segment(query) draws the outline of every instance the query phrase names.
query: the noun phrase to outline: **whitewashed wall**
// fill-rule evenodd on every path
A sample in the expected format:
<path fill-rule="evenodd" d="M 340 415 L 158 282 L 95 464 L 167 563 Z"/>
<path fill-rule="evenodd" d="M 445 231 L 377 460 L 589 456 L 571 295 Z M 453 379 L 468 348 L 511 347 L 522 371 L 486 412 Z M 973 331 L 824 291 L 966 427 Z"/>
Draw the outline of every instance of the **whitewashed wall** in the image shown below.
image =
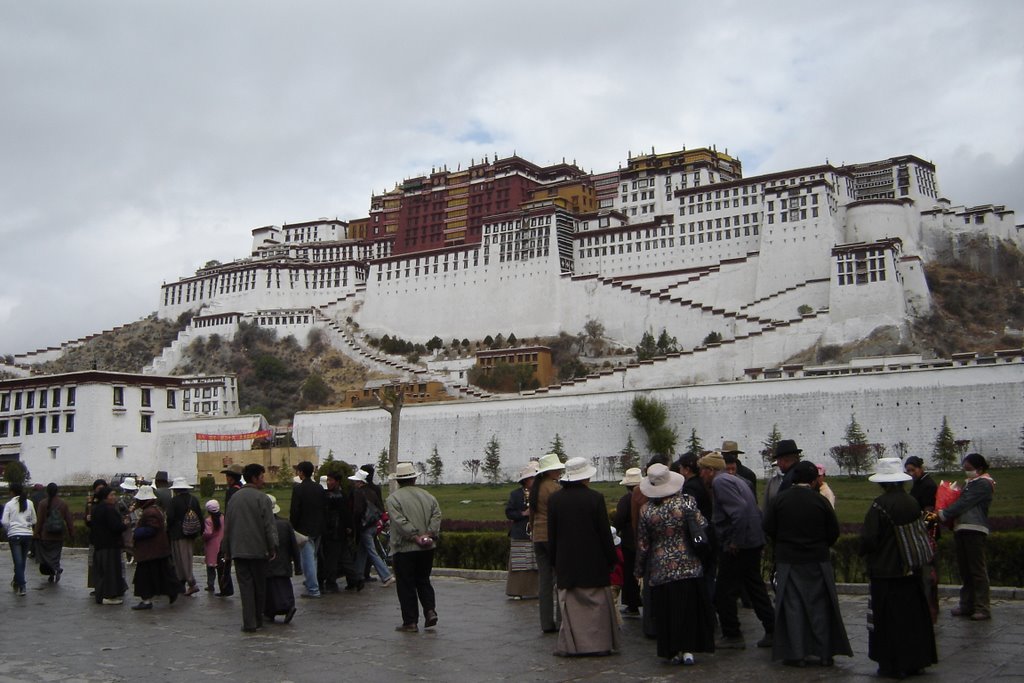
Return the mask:
<path fill-rule="evenodd" d="M 502 463 L 509 474 L 530 459 L 544 453 L 557 432 L 563 439 L 568 456 L 614 456 L 632 435 L 639 449 L 644 450 L 644 437 L 629 414 L 632 398 L 643 393 L 668 404 L 670 422 L 683 437 L 694 427 L 709 448 L 732 438 L 748 453 L 744 462 L 760 472 L 757 451 L 776 423 L 785 438 L 794 438 L 809 458 L 835 468 L 825 455 L 830 447 L 839 444 L 853 413 L 871 442 L 884 443 L 892 452 L 893 444 L 902 441 L 928 462 L 933 442 L 945 415 L 957 438 L 971 438 L 971 447 L 989 456 L 1018 457 L 1019 436 L 1024 414 L 1024 364 L 973 366 L 851 376 L 729 383 L 651 390 L 407 406 L 402 412 L 400 459 L 424 462 L 435 445 L 444 462 L 444 480 L 451 483 L 470 480 L 461 462 L 482 456 L 492 434 L 502 445 Z M 317 446 L 321 459 L 333 450 L 334 457 L 360 463 L 377 461 L 377 455 L 388 443 L 389 414 L 379 409 L 297 413 L 293 431 L 299 446 Z"/>

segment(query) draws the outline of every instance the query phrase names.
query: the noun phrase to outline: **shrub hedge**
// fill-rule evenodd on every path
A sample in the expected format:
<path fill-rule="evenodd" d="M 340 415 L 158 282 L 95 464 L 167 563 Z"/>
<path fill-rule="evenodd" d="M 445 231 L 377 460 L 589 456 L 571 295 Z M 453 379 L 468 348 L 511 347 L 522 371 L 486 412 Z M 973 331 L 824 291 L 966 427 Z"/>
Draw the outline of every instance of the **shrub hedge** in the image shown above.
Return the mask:
<path fill-rule="evenodd" d="M 435 566 L 469 569 L 506 569 L 509 545 L 507 532 L 483 531 L 462 532 L 450 531 L 442 534 L 435 559 Z M 1024 585 L 1024 531 L 993 532 L 989 537 L 987 546 L 988 568 L 992 585 L 1020 587 Z M 843 534 L 833 548 L 832 559 L 837 581 L 847 583 L 865 583 L 867 579 L 864 564 L 858 553 L 859 537 L 854 534 Z M 956 566 L 952 532 L 945 531 L 939 541 L 938 558 L 939 580 L 941 584 L 959 585 L 960 581 Z"/>

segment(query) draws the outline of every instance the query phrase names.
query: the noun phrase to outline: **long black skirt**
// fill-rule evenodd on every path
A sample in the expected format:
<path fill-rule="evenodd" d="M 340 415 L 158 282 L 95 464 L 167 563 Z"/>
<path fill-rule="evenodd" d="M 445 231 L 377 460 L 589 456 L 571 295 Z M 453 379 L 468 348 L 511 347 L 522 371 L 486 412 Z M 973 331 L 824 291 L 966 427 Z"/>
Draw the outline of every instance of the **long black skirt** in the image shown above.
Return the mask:
<path fill-rule="evenodd" d="M 95 599 L 98 604 L 104 599 L 119 598 L 126 592 L 127 588 L 122 569 L 122 550 L 118 548 L 111 548 L 107 549 L 95 549 L 93 557 L 93 575 L 95 586 Z"/>
<path fill-rule="evenodd" d="M 834 655 L 853 655 L 841 616 L 831 563 L 827 562 L 792 564 L 780 562 L 776 565 L 777 572 L 773 660 L 802 660 L 813 656 L 822 662 L 830 661 Z"/>
<path fill-rule="evenodd" d="M 714 652 L 714 614 L 703 577 L 673 581 L 669 583 L 651 587 L 651 598 L 657 635 L 657 655 L 663 658 L 671 658 L 680 653 Z"/>
<path fill-rule="evenodd" d="M 137 563 L 133 580 L 134 594 L 142 600 L 148 600 L 157 595 L 175 596 L 182 592 L 182 587 L 178 579 L 170 557 L 143 561 Z"/>
<path fill-rule="evenodd" d="M 931 615 L 920 572 L 915 572 L 912 576 L 897 578 L 871 578 L 870 583 L 870 598 L 868 616 L 868 628 L 869 632 L 868 657 L 878 663 L 880 670 L 889 673 L 909 673 L 920 670 L 938 661 Z"/>
<path fill-rule="evenodd" d="M 290 577 L 266 577 L 266 597 L 264 615 L 269 618 L 287 614 L 295 605 L 294 591 Z"/>

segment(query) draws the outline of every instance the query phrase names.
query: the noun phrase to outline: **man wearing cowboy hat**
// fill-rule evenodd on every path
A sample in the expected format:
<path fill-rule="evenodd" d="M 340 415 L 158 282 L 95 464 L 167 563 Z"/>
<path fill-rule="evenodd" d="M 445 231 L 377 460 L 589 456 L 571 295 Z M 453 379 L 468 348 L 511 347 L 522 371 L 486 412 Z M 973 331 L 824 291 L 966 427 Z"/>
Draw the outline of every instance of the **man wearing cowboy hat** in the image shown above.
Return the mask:
<path fill-rule="evenodd" d="M 220 471 L 225 477 L 226 482 L 225 499 L 225 511 L 227 505 L 230 501 L 233 494 L 242 488 L 242 473 L 243 469 L 241 464 L 231 464 Z"/>
<path fill-rule="evenodd" d="M 778 494 L 792 486 L 792 468 L 800 461 L 802 452 L 793 440 L 785 439 L 778 442 L 775 451 L 775 457 L 778 470 L 767 483 L 763 510 L 767 510 L 773 500 Z"/>
<path fill-rule="evenodd" d="M 634 528 L 631 512 L 631 505 L 634 488 L 640 484 L 642 477 L 639 467 L 627 469 L 619 484 L 626 487 L 626 492 L 619 500 L 612 520 L 621 538 L 621 549 L 624 557 L 623 572 L 622 601 L 623 605 L 622 614 L 635 618 L 640 616 L 641 595 L 638 582 L 635 573 L 635 560 L 636 552 Z"/>
<path fill-rule="evenodd" d="M 757 647 L 771 647 L 773 643 L 774 613 L 760 571 L 762 550 L 765 543 L 761 514 L 749 485 L 743 480 L 725 471 L 725 461 L 720 452 L 711 452 L 698 461 L 702 479 L 712 488 L 713 506 L 713 522 L 720 550 L 717 580 L 714 601 L 723 635 L 716 648 L 727 649 L 742 649 L 746 647 L 738 616 L 737 603 L 741 589 L 745 589 L 766 634 L 757 643 Z"/>
<path fill-rule="evenodd" d="M 734 474 L 747 481 L 752 488 L 756 499 L 757 493 L 757 478 L 755 473 L 741 463 L 738 456 L 744 454 L 744 451 L 739 450 L 737 442 L 729 440 L 724 440 L 721 451 L 727 465 L 727 469 L 735 468 Z"/>
<path fill-rule="evenodd" d="M 529 503 L 530 517 L 529 521 L 538 571 L 538 591 L 539 617 L 543 633 L 557 633 L 560 618 L 555 593 L 554 568 L 549 554 L 548 541 L 548 502 L 551 495 L 560 489 L 558 479 L 564 467 L 557 454 L 549 453 L 539 458 L 536 477 L 531 489 L 531 494 Z"/>
<path fill-rule="evenodd" d="M 326 492 L 313 479 L 314 465 L 308 461 L 302 461 L 294 467 L 300 481 L 294 485 L 291 499 L 289 520 L 295 530 L 309 539 L 300 549 L 302 567 L 306 591 L 300 595 L 304 598 L 321 598 L 317 568 L 317 556 L 324 525 L 326 506 Z"/>
<path fill-rule="evenodd" d="M 417 601 L 422 605 L 425 620 L 424 627 L 431 628 L 438 623 L 434 590 L 430 582 L 435 546 L 441 523 L 441 512 L 436 498 L 426 491 L 416 486 L 417 471 L 412 462 L 399 462 L 390 478 L 398 483 L 398 489 L 387 498 L 386 504 L 390 519 L 391 544 L 394 573 L 397 580 L 397 591 L 401 609 L 403 622 L 396 630 L 402 632 L 417 632 L 419 613 Z"/>
<path fill-rule="evenodd" d="M 166 471 L 161 470 L 156 472 L 153 482 L 153 486 L 154 492 L 157 497 L 157 504 L 166 513 L 170 505 L 173 495 L 170 489 L 170 480 Z"/>

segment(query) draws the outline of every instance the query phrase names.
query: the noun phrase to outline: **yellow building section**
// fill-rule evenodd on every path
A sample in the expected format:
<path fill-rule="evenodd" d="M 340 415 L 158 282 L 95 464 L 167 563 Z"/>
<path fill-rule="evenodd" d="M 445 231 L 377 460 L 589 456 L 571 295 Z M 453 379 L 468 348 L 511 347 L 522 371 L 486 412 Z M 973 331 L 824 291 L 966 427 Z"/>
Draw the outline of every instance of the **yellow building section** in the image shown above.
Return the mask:
<path fill-rule="evenodd" d="M 467 216 L 468 212 L 467 208 L 453 209 L 447 210 L 445 214 L 446 219 L 463 218 Z"/>
<path fill-rule="evenodd" d="M 446 230 L 444 232 L 445 244 L 457 244 L 463 242 L 466 236 L 465 230 L 459 230 L 454 232 Z"/>
<path fill-rule="evenodd" d="M 576 213 L 588 213 L 597 210 L 596 193 L 592 185 L 582 183 L 574 183 L 548 188 L 539 188 L 530 193 L 530 202 L 552 201 L 561 206 Z"/>
<path fill-rule="evenodd" d="M 447 185 L 458 185 L 469 182 L 469 171 L 461 171 L 463 172 L 449 173 L 447 180 Z"/>
<path fill-rule="evenodd" d="M 462 197 L 449 199 L 446 204 L 449 209 L 454 207 L 467 206 L 469 202 L 468 194 L 464 194 Z"/>
<path fill-rule="evenodd" d="M 721 161 L 739 165 L 738 159 L 719 151 L 706 148 L 699 148 L 692 150 L 682 150 L 660 154 L 638 155 L 629 159 L 628 164 L 629 170 L 645 170 L 661 168 L 671 165 Z"/>
<path fill-rule="evenodd" d="M 450 219 L 446 218 L 444 230 L 448 232 L 459 229 L 465 229 L 467 226 L 467 222 L 465 218 L 458 218 Z"/>
<path fill-rule="evenodd" d="M 357 219 L 349 222 L 349 238 L 361 240 L 366 239 L 370 225 L 370 218 L 365 218 L 363 219 Z"/>

